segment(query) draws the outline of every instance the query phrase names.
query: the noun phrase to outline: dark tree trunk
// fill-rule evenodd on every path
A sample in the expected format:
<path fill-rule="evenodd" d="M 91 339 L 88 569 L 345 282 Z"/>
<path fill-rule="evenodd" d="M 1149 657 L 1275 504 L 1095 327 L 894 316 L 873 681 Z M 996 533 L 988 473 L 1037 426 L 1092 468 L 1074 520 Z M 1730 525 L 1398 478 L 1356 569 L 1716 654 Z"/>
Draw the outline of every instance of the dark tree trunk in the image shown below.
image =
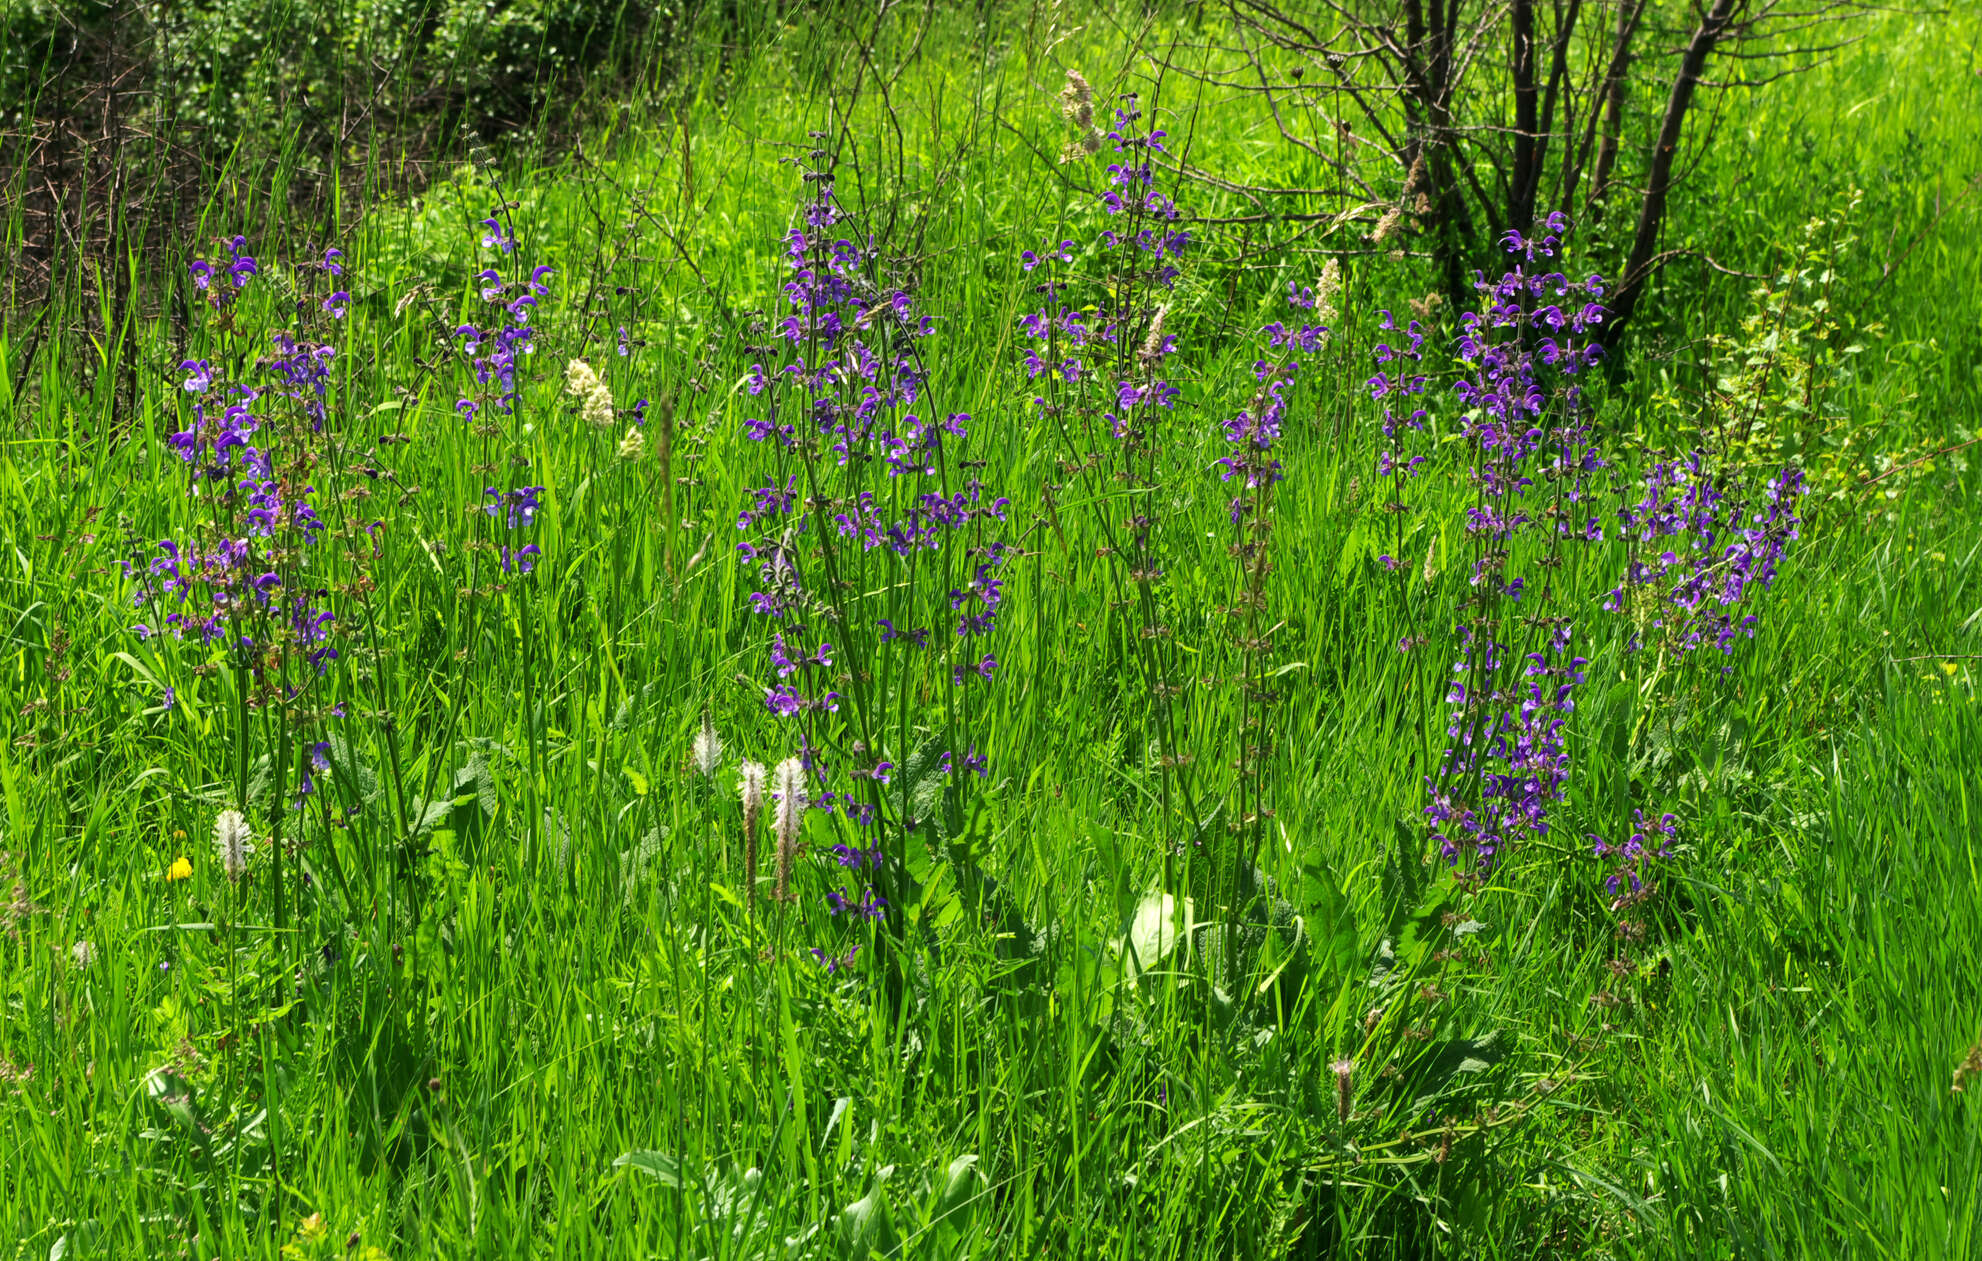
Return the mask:
<path fill-rule="evenodd" d="M 1510 180 L 1507 209 L 1509 226 L 1525 235 L 1532 225 L 1535 187 L 1538 181 L 1540 129 L 1534 46 L 1533 0 L 1511 0 L 1510 19 L 1512 38 L 1511 61 L 1515 115 L 1513 143 L 1513 168 Z"/>
<path fill-rule="evenodd" d="M 1603 92 L 1604 108 L 1602 141 L 1597 156 L 1591 184 L 1590 201 L 1592 218 L 1601 217 L 1603 202 L 1621 143 L 1623 115 L 1627 94 L 1632 42 L 1637 22 L 1644 9 L 1646 0 L 1638 0 L 1637 4 L 1620 5 L 1616 45 Z M 1573 185 L 1564 201 L 1574 199 Z"/>
<path fill-rule="evenodd" d="M 1652 158 L 1632 247 L 1615 298 L 1610 322 L 1613 333 L 1629 322 L 1649 275 L 1673 179 L 1673 170 L 1686 116 L 1703 68 L 1746 0 L 1716 0 L 1689 41 L 1671 91 Z"/>

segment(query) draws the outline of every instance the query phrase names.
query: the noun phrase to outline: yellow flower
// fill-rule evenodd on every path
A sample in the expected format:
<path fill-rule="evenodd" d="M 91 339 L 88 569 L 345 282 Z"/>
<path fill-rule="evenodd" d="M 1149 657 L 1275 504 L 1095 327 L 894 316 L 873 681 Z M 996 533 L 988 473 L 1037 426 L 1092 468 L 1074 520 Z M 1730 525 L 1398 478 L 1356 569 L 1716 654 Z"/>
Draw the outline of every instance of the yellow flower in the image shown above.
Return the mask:
<path fill-rule="evenodd" d="M 174 860 L 168 869 L 166 875 L 168 882 L 177 881 L 190 878 L 193 873 L 189 860 L 183 855 Z"/>

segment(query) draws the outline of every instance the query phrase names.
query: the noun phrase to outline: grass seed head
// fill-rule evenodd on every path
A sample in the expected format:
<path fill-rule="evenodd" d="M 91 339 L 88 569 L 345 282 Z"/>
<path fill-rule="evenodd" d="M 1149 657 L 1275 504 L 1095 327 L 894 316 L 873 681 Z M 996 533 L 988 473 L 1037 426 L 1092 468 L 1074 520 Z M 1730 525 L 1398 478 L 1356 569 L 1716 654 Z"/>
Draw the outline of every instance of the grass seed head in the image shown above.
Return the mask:
<path fill-rule="evenodd" d="M 1061 113 L 1066 120 L 1085 132 L 1093 126 L 1093 91 L 1091 86 L 1077 70 L 1067 69 L 1066 80 L 1059 94 Z"/>
<path fill-rule="evenodd" d="M 1372 244 L 1382 244 L 1393 234 L 1402 222 L 1403 214 L 1400 208 L 1392 207 L 1380 219 L 1370 237 Z"/>

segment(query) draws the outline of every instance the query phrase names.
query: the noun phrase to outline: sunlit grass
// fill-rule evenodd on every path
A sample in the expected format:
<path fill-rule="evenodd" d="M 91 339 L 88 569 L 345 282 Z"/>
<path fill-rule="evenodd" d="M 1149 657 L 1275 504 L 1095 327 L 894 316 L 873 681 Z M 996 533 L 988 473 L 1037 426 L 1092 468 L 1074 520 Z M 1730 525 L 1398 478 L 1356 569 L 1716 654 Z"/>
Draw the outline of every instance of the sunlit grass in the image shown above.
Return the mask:
<path fill-rule="evenodd" d="M 829 974 L 808 951 L 855 942 L 824 913 L 824 860 L 804 859 L 791 905 L 746 893 L 735 766 L 795 753 L 762 706 L 762 645 L 733 546 L 756 452 L 740 438 L 752 319 L 777 309 L 779 240 L 800 193 L 789 159 L 827 119 L 825 54 L 799 37 L 554 161 L 499 147 L 503 189 L 475 165 L 344 226 L 239 222 L 286 155 L 220 166 L 197 255 L 242 226 L 269 265 L 241 310 L 269 319 L 286 259 L 333 240 L 346 250 L 352 302 L 332 391 L 343 472 L 327 522 L 381 523 L 377 555 L 331 569 L 376 583 L 326 686 L 347 711 L 278 922 L 269 854 L 231 883 L 211 840 L 242 779 L 234 678 L 166 639 L 138 641 L 124 571 L 195 515 L 166 437 L 186 423 L 179 361 L 219 344 L 163 297 L 114 334 L 138 341 L 136 391 L 120 394 L 117 345 L 0 332 L 0 549 L 10 701 L 0 722 L 1 843 L 19 877 L 0 941 L 0 1135 L 8 1173 L 0 1233 L 18 1256 L 347 1256 L 347 1238 L 394 1256 L 691 1256 L 1970 1255 L 1982 1206 L 1982 1124 L 1951 1078 L 1982 1030 L 1982 877 L 1976 875 L 1982 604 L 1974 472 L 1982 263 L 1976 201 L 1974 22 L 1890 16 L 1832 65 L 1738 100 L 1673 236 L 1729 269 L 1767 275 L 1794 264 L 1797 228 L 1865 189 L 1839 286 L 1866 345 L 1835 389 L 1850 446 L 1733 666 L 1592 650 L 1573 818 L 1594 818 L 1613 791 L 1684 820 L 1650 937 L 1621 975 L 1601 870 L 1576 834 L 1515 852 L 1471 900 L 1417 858 L 1445 659 L 1395 650 L 1465 586 L 1452 484 L 1403 527 L 1377 509 L 1363 380 L 1374 314 L 1428 287 L 1413 260 L 1353 259 L 1338 333 L 1284 453 L 1270 603 L 1285 687 L 1272 770 L 1277 810 L 1262 862 L 1279 914 L 1234 985 L 1204 944 L 1162 946 L 1164 815 L 1087 488 L 1049 504 L 1062 451 L 1029 407 L 1013 323 L 1029 297 L 1017 252 L 1091 223 L 1057 167 L 1059 70 L 1122 66 L 1134 30 L 1102 21 L 1051 48 L 1014 39 L 983 57 L 958 18 L 893 83 L 898 138 L 867 96 L 842 159 L 846 199 L 915 238 L 935 398 L 972 416 L 1031 558 L 1013 568 L 986 728 L 993 769 L 962 860 L 907 841 L 928 928 L 888 961 Z M 1187 345 L 1171 558 L 1182 645 L 1215 657 L 1230 591 L 1216 421 L 1241 393 L 1271 298 L 1319 261 L 1235 275 L 1216 236 L 1179 286 L 1173 325 Z M 505 469 L 489 473 L 454 410 L 460 375 L 435 348 L 473 299 L 480 217 L 507 195 L 530 261 L 556 268 Z M 1632 373 L 1603 387 L 1602 424 L 1648 443 L 1684 444 L 1701 337 L 1739 331 L 1752 285 L 1683 259 L 1647 303 Z M 542 484 L 535 575 L 505 582 L 472 550 L 485 485 Z M 650 399 L 646 453 L 627 462 L 560 391 L 568 356 L 600 365 L 621 408 Z M 1345 1121 L 1334 1064 L 1398 1044 L 1371 1008 L 1423 1003 L 1424 1045 L 1357 1062 Z M 1205 110 L 1196 143 L 1277 160 L 1239 114 Z M 1229 695 L 1189 702 L 1210 763 L 1238 724 Z M 727 745 L 713 782 L 690 765 L 705 712 Z M 266 829 L 277 789 L 250 758 L 250 811 Z M 1408 560 L 1402 588 L 1375 563 L 1389 550 Z"/>

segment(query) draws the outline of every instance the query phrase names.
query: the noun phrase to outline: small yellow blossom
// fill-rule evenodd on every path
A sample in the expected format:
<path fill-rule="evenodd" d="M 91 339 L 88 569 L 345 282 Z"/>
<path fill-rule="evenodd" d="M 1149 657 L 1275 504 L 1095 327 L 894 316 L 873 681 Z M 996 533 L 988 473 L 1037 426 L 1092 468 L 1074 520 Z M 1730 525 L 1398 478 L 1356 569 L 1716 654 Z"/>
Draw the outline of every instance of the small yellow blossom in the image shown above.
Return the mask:
<path fill-rule="evenodd" d="M 168 882 L 174 882 L 190 878 L 193 874 L 191 865 L 187 857 L 181 856 L 175 859 L 168 868 L 166 875 Z"/>

